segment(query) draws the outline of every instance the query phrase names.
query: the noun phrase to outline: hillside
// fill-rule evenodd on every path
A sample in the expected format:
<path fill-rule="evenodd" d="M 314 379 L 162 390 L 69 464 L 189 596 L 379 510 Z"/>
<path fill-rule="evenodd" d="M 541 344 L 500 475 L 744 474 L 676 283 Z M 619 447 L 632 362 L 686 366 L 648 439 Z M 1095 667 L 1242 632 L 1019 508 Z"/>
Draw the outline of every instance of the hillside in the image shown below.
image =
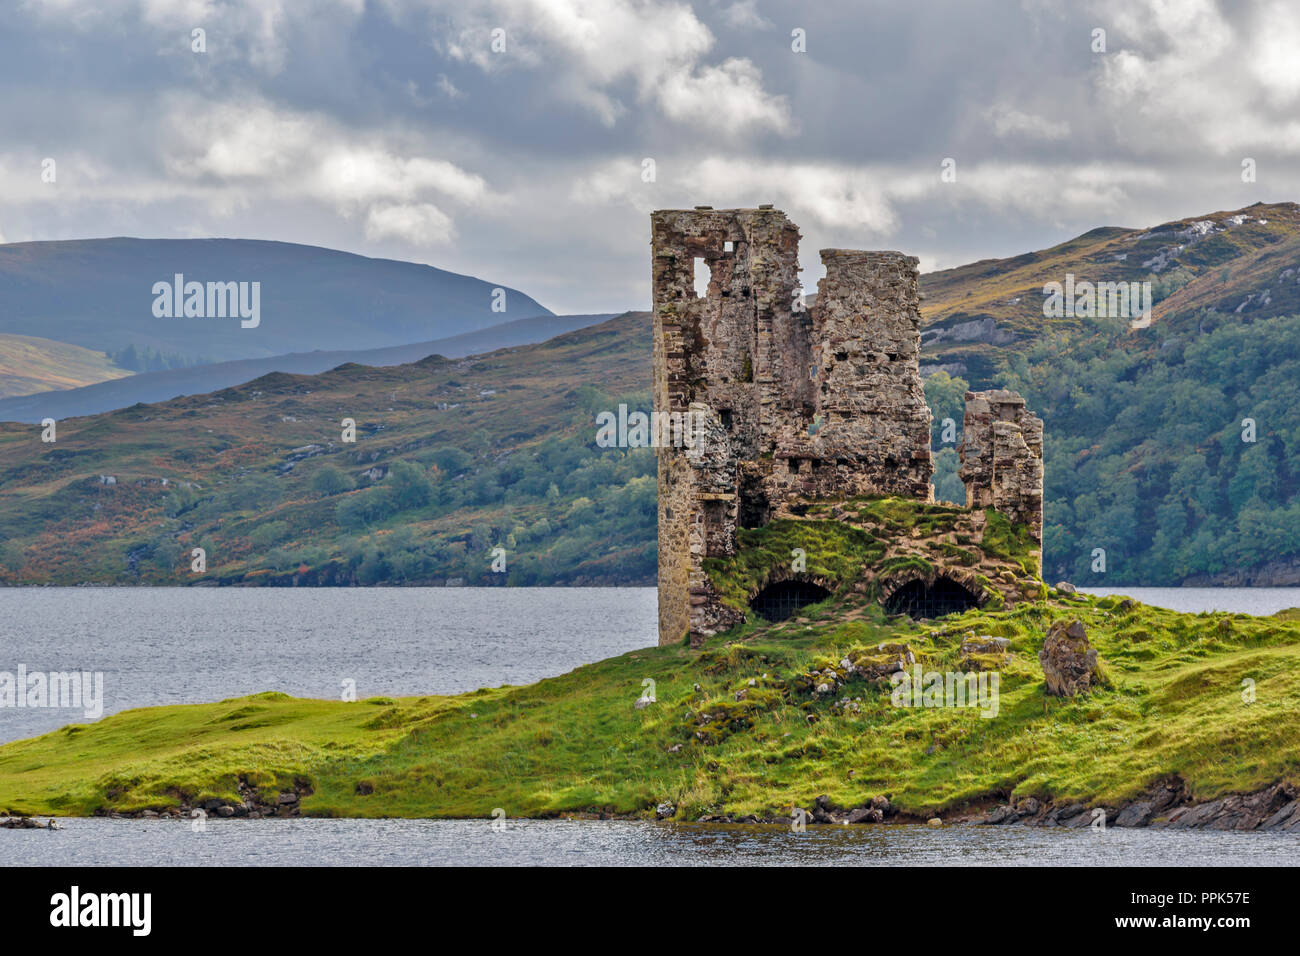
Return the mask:
<path fill-rule="evenodd" d="M 1000 365 L 1047 335 L 1089 335 L 1095 323 L 1084 317 L 1043 318 L 1044 284 L 1064 281 L 1068 273 L 1081 282 L 1153 282 L 1153 324 L 1183 328 L 1207 309 L 1254 319 L 1300 314 L 1300 205 L 1290 202 L 1257 205 L 1178 220 L 1146 229 L 1103 227 L 1047 249 L 1009 258 L 985 260 L 923 275 L 925 365 L 964 377 L 982 389 L 995 381 Z"/>
<path fill-rule="evenodd" d="M 594 411 L 650 407 L 650 322 L 645 312 L 628 315 L 542 343 L 457 361 L 433 359 L 381 370 L 347 366 L 314 377 L 275 375 L 220 392 L 61 422 L 57 446 L 41 445 L 34 425 L 0 425 L 0 580 L 15 583 L 444 583 L 447 579 L 486 584 L 653 583 L 655 562 L 655 464 L 651 452 L 594 448 Z M 937 495 L 961 502 L 955 441 L 944 442 L 943 420 L 960 422 L 963 391 L 997 385 L 1019 389 L 1046 424 L 1044 576 L 1097 587 L 1205 583 L 1284 585 L 1300 583 L 1300 412 L 1291 398 L 1300 375 L 1300 314 L 1295 205 L 1283 204 L 1195 218 L 1146 230 L 1100 229 L 1044 252 L 923 276 L 926 394 L 934 414 Z M 1096 281 L 1129 277 L 1135 260 L 1156 287 L 1152 325 L 1134 330 L 1124 318 L 1043 319 L 1041 283 L 1072 273 Z M 937 337 L 959 318 L 1013 337 L 999 344 Z M 205 576 L 190 575 L 186 553 L 202 543 L 211 557 Z M 359 423 L 357 446 L 339 444 L 339 422 L 346 415 Z M 492 547 L 508 551 L 507 574 L 488 572 Z M 1036 307 L 1008 305 L 1009 287 L 1028 295 L 1034 282 Z"/>
<path fill-rule="evenodd" d="M 0 334 L 0 400 L 12 395 L 24 395 L 52 390 L 71 389 L 130 376 L 132 371 L 116 366 L 104 352 L 28 335 Z"/>
<path fill-rule="evenodd" d="M 0 571 L 8 581 L 31 583 L 443 583 L 449 578 L 484 584 L 645 583 L 654 573 L 655 464 L 651 451 L 592 448 L 592 413 L 622 402 L 646 407 L 650 324 L 645 313 L 630 314 L 535 345 L 506 349 L 457 361 L 434 355 L 415 363 L 381 368 L 346 365 L 313 377 L 274 373 L 232 389 L 59 422 L 56 444 L 42 444 L 39 425 L 0 424 Z M 189 552 L 200 545 L 208 553 L 206 574 L 191 574 Z M 508 573 L 490 573 L 491 548 L 507 548 Z M 356 420 L 356 444 L 342 442 L 342 419 Z"/>
<path fill-rule="evenodd" d="M 755 616 L 695 653 L 683 645 L 642 649 L 524 687 L 499 687 L 450 697 L 378 698 L 346 703 L 267 693 L 213 703 L 132 710 L 0 747 L 0 811 L 74 816 L 100 813 L 188 815 L 192 807 L 235 816 L 490 817 L 497 807 L 513 818 L 592 814 L 789 821 L 794 806 L 819 812 L 881 805 L 893 819 L 968 818 L 1013 800 L 1026 815 L 1104 807 L 1112 825 L 1162 825 L 1176 807 L 1272 787 L 1258 819 L 1294 825 L 1300 704 L 1292 690 L 1300 676 L 1300 625 L 1293 611 L 1264 618 L 1222 614 L 1183 615 L 1116 598 L 1094 599 L 1049 591 L 1008 611 L 974 610 L 926 623 L 885 616 L 862 578 L 879 570 L 846 561 L 834 534 L 809 536 L 808 566 L 834 585 L 832 596 L 777 624 Z M 1048 697 L 1037 655 L 1052 621 L 1080 620 L 1100 657 L 1099 685 L 1077 698 Z M 971 706 L 899 706 L 887 677 L 908 654 L 923 672 L 953 675 L 992 670 L 1001 676 Z M 759 574 L 787 557 L 743 550 L 732 562 L 737 576 Z M 933 508 L 895 500 L 877 508 L 892 521 L 921 522 Z M 1006 649 L 963 654 L 963 641 L 978 634 L 1006 638 Z M 1171 797 L 1162 804 L 1117 811 L 1158 785 Z M 1222 806 L 1199 813 L 1202 825 L 1237 825 Z M 1241 688 L 1249 676 L 1256 696 L 1246 703 Z M 654 703 L 636 703 L 653 680 Z"/>
<path fill-rule="evenodd" d="M 509 286 L 413 263 L 371 258 L 311 246 L 262 240 L 113 238 L 0 244 L 0 333 L 33 335 L 111 353 L 131 347 L 192 360 L 218 361 L 272 356 L 291 352 L 395 346 L 461 334 L 504 322 L 551 313 L 538 302 Z M 206 313 L 206 283 L 260 282 L 258 325 L 242 328 L 239 317 L 156 317 L 154 284 L 173 283 L 176 274 L 205 285 L 204 308 Z M 493 289 L 505 289 L 504 311 L 493 311 Z"/>
<path fill-rule="evenodd" d="M 301 352 L 261 359 L 246 359 L 129 375 L 119 370 L 120 377 L 78 387 L 70 385 L 52 386 L 65 390 L 0 399 L 0 421 L 38 422 L 47 417 L 61 419 L 110 411 L 139 403 L 154 403 L 185 395 L 198 394 L 238 385 L 270 373 L 316 374 L 347 363 L 374 366 L 405 364 L 436 354 L 450 358 L 522 344 L 530 344 L 611 318 L 609 314 L 592 315 L 542 316 L 503 323 L 448 338 L 375 349 Z M 78 348 L 51 343 L 60 349 Z"/>

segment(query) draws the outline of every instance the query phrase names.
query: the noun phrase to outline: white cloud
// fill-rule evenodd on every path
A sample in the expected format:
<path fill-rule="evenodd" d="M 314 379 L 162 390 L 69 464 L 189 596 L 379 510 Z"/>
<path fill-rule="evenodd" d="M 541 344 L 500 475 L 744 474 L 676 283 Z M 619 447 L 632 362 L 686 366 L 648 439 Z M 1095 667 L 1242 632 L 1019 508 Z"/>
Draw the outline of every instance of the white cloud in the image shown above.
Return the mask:
<path fill-rule="evenodd" d="M 368 240 L 395 238 L 417 245 L 435 245 L 450 242 L 456 235 L 453 221 L 432 203 L 394 205 L 382 204 L 371 207 L 366 217 L 365 234 Z"/>
<path fill-rule="evenodd" d="M 937 162 L 930 169 L 898 163 L 857 165 L 831 162 L 792 162 L 759 160 L 738 156 L 713 156 L 698 160 L 659 157 L 660 174 L 655 184 L 641 183 L 639 160 L 631 157 L 594 166 L 580 176 L 569 192 L 570 200 L 591 205 L 628 206 L 645 215 L 655 208 L 686 208 L 702 203 L 718 208 L 751 207 L 770 201 L 797 222 L 836 236 L 880 239 L 897 233 L 902 225 L 901 206 L 925 201 L 931 208 L 961 211 L 980 209 L 1026 216 L 1038 221 L 1077 217 L 1089 221 L 1124 213 L 1136 194 L 1159 187 L 1165 179 L 1159 171 L 1132 163 L 982 164 L 959 167 L 956 183 L 942 183 Z"/>
<path fill-rule="evenodd" d="M 44 0 L 26 5 L 28 9 L 59 29 L 93 32 L 137 22 L 150 30 L 155 42 L 160 42 L 159 52 L 191 55 L 191 30 L 202 27 L 208 36 L 205 56 L 216 62 L 241 60 L 269 75 L 279 74 L 285 66 L 287 40 L 312 23 L 342 15 L 350 23 L 364 14 L 365 0 L 318 0 L 311 4 L 296 4 L 288 0 L 128 0 L 108 5 L 99 0 Z"/>
<path fill-rule="evenodd" d="M 1251 155 L 1242 150 L 1269 149 L 1292 151 L 1300 148 L 1300 120 L 1295 119 L 1300 101 L 1300 60 L 1294 53 L 1300 45 L 1300 25 L 1293 6 L 1273 0 L 1231 5 L 1231 18 L 1212 0 L 1107 0 L 1097 8 L 1112 28 L 1107 32 L 1112 52 L 1101 56 L 1097 85 L 1121 137 L 1143 153 L 1204 147 L 1220 155 Z"/>
<path fill-rule="evenodd" d="M 620 86 L 631 83 L 637 103 L 655 105 L 670 120 L 708 128 L 730 137 L 767 129 L 786 135 L 793 127 L 786 98 L 765 91 L 759 68 L 746 58 L 730 58 L 715 66 L 703 61 L 716 39 L 685 3 L 661 0 L 491 0 L 470 14 L 454 0 L 429 0 L 424 5 L 451 19 L 454 27 L 445 49 L 452 56 L 492 73 L 520 66 L 550 74 L 558 93 L 594 112 L 605 125 L 613 125 L 629 108 L 620 98 Z M 505 29 L 505 52 L 491 51 L 492 30 Z"/>
<path fill-rule="evenodd" d="M 445 74 L 439 74 L 437 78 L 437 87 L 440 92 L 449 99 L 453 100 L 462 98 L 464 95 L 449 79 Z"/>
<path fill-rule="evenodd" d="M 757 9 L 756 0 L 737 0 L 722 10 L 722 19 L 730 26 L 737 29 L 752 29 L 757 30 L 768 29 L 772 27 L 772 23 L 764 17 Z"/>
<path fill-rule="evenodd" d="M 325 115 L 280 110 L 259 101 L 208 105 L 183 97 L 173 102 L 166 125 L 169 129 L 166 165 L 172 178 L 191 183 L 210 183 L 255 193 L 307 198 L 328 204 L 347 215 L 377 203 L 426 204 L 437 198 L 468 206 L 492 201 L 483 178 L 446 160 L 414 154 L 387 142 L 382 131 L 348 129 Z"/>

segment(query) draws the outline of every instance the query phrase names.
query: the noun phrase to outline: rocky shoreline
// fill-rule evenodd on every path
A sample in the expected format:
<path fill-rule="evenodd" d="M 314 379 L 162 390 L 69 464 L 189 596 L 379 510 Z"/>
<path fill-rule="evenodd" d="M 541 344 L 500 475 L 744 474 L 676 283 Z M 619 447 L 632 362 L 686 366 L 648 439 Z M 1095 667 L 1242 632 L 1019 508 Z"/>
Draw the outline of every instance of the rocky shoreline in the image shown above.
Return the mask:
<path fill-rule="evenodd" d="M 314 792 L 309 782 L 300 779 L 289 789 L 260 788 L 252 784 L 243 776 L 237 781 L 237 791 L 242 799 L 237 803 L 215 798 L 191 803 L 183 794 L 179 805 L 158 810 L 150 809 L 128 812 L 113 811 L 103 808 L 97 809 L 93 815 L 100 817 L 137 819 L 177 819 L 211 815 L 222 818 L 241 818 L 248 819 L 300 817 L 300 803 L 302 798 Z"/>
<path fill-rule="evenodd" d="M 1182 780 L 1174 776 L 1153 786 L 1144 797 L 1118 805 L 1079 802 L 1057 803 L 1026 796 L 1015 802 L 952 812 L 945 817 L 922 817 L 898 812 L 886 797 L 879 796 L 860 808 L 837 807 L 824 794 L 809 808 L 803 809 L 807 824 L 849 825 L 875 823 L 941 825 L 945 823 L 1040 826 L 1079 829 L 1095 826 L 1130 828 L 1300 832 L 1300 787 L 1282 781 L 1251 793 L 1231 794 L 1209 801 L 1192 802 Z M 756 816 L 704 815 L 697 822 L 790 825 L 795 815 Z M 658 820 L 672 816 L 671 804 L 661 804 L 656 813 Z"/>
<path fill-rule="evenodd" d="M 1282 781 L 1251 793 L 1234 793 L 1208 801 L 1192 802 L 1182 779 L 1172 777 L 1153 786 L 1142 798 L 1119 804 L 1043 801 L 1029 795 L 1011 803 L 976 806 L 929 817 L 900 812 L 883 794 L 858 807 L 838 806 L 823 794 L 800 814 L 806 825 L 922 824 L 1015 825 L 1082 829 L 1095 826 L 1130 828 L 1300 832 L 1300 787 Z M 299 780 L 288 790 L 260 789 L 241 779 L 237 785 L 242 798 L 238 804 L 216 798 L 164 808 L 124 812 L 100 808 L 94 816 L 121 819 L 186 819 L 209 815 L 221 818 L 261 819 L 301 817 L 301 799 L 313 792 L 309 783 Z M 694 823 L 790 825 L 797 817 L 793 813 L 773 815 L 705 814 Z M 53 819 L 43 825 L 31 816 L 0 820 L 0 829 L 62 829 Z M 645 816 L 596 812 L 584 814 L 558 814 L 563 819 L 640 820 Z M 668 801 L 655 808 L 654 819 L 662 822 L 676 817 L 677 808 Z"/>

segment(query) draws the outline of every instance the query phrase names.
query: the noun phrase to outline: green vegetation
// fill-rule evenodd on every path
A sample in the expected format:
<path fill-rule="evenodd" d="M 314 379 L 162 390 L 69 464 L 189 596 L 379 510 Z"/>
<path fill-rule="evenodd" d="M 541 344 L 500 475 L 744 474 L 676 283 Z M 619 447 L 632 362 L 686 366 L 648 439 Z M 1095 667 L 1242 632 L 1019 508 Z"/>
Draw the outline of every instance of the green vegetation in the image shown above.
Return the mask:
<path fill-rule="evenodd" d="M 1051 577 L 1101 585 L 1110 580 L 1149 585 L 1177 582 L 1189 576 L 1252 569 L 1271 561 L 1300 560 L 1300 406 L 1293 398 L 1300 375 L 1300 314 L 1245 322 L 1210 313 L 1202 318 L 1196 335 L 1177 324 L 1160 330 L 1148 348 L 1126 347 L 1127 329 L 1115 327 L 1084 340 L 1050 336 L 1014 360 L 1005 382 L 1020 391 L 1046 421 L 1044 562 Z M 1095 548 L 1106 551 L 1105 574 L 1092 570 Z"/>
<path fill-rule="evenodd" d="M 213 798 L 236 802 L 239 780 L 274 789 L 306 783 L 302 813 L 323 816 L 487 817 L 496 806 L 515 817 L 597 812 L 650 815 L 658 802 L 673 801 L 682 820 L 710 813 L 779 815 L 824 793 L 841 805 L 860 805 L 883 792 L 905 813 L 924 816 L 1010 795 L 1115 804 L 1169 774 L 1180 774 L 1199 800 L 1300 777 L 1300 700 L 1300 621 L 1293 612 L 1266 618 L 1217 614 L 1188 615 L 1107 599 L 1061 597 L 998 612 L 972 611 L 928 625 L 892 623 L 873 605 L 844 594 L 824 603 L 826 624 L 799 617 L 774 626 L 752 621 L 694 653 L 681 646 L 636 651 L 527 686 L 486 689 L 453 697 L 383 698 L 351 703 L 295 699 L 276 692 L 203 705 L 147 708 L 0 747 L 0 809 L 11 812 L 70 815 L 169 807 Z M 1002 663 L 998 716 L 984 719 L 977 708 L 894 708 L 888 687 L 853 679 L 834 694 L 814 695 L 809 675 L 842 659 L 872 660 L 881 641 L 906 643 L 926 670 L 950 671 L 976 666 L 957 653 L 967 633 L 1009 637 L 1011 655 Z M 1107 687 L 1070 701 L 1045 697 L 1036 655 L 1051 620 L 1081 617 L 1107 669 Z M 654 679 L 658 703 L 636 710 L 644 678 Z M 1255 681 L 1256 702 L 1242 701 L 1245 678 Z M 836 704 L 844 696 L 858 701 L 858 711 Z"/>
<path fill-rule="evenodd" d="M 807 576 L 832 582 L 838 589 L 860 576 L 862 567 L 877 563 L 884 553 L 884 546 L 868 533 L 833 521 L 817 521 L 778 520 L 760 529 L 743 529 L 739 532 L 741 550 L 737 556 L 728 559 L 706 558 L 705 565 L 722 598 L 738 608 L 745 608 L 750 594 L 759 587 L 773 569 L 790 566 L 792 553 L 797 547 L 805 552 Z"/>

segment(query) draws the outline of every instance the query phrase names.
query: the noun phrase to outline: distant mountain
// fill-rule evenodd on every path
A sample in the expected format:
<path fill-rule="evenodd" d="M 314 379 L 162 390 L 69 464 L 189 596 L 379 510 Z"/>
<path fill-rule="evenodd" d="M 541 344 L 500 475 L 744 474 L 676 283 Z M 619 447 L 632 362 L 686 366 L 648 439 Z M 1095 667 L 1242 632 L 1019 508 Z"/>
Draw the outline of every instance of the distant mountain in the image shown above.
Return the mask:
<path fill-rule="evenodd" d="M 0 398 L 12 395 L 23 395 L 51 389 L 74 389 L 88 384 L 129 376 L 131 371 L 116 366 L 103 352 L 35 336 L 0 334 Z"/>
<path fill-rule="evenodd" d="M 262 240 L 113 238 L 0 244 L 0 333 L 37 336 L 110 353 L 128 347 L 216 361 L 256 358 L 314 350 L 349 350 L 402 345 L 463 334 L 513 320 L 553 314 L 533 299 L 509 286 L 413 263 L 366 257 L 312 246 Z M 244 303 L 250 313 L 257 302 L 256 322 L 239 318 L 225 283 L 244 283 Z M 177 275 L 184 276 L 178 293 L 155 291 L 175 284 Z M 192 298 L 188 283 L 201 283 L 201 294 Z M 185 316 L 186 309 L 202 311 L 206 317 Z M 255 301 L 252 284 L 259 283 Z"/>
<path fill-rule="evenodd" d="M 272 372 L 313 375 L 347 363 L 370 366 L 390 366 L 413 362 L 435 354 L 448 358 L 541 341 L 565 332 L 595 324 L 611 318 L 613 314 L 547 315 L 513 321 L 452 337 L 380 349 L 320 351 L 282 355 L 261 359 L 246 359 L 136 375 L 60 391 L 48 391 L 0 400 L 0 421 L 38 422 L 47 417 L 58 419 L 95 414 L 140 403 L 149 403 L 236 386 Z M 100 356 L 74 346 L 58 347 Z"/>

